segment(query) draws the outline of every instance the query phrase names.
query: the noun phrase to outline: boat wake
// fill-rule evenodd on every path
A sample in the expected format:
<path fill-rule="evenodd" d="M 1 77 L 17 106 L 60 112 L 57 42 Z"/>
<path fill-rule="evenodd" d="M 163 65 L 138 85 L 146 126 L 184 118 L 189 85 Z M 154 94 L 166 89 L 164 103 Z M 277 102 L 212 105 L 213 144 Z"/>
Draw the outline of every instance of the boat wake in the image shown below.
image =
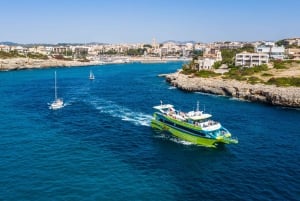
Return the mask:
<path fill-rule="evenodd" d="M 176 89 L 176 87 L 172 86 L 168 87 L 169 91 L 170 90 Z"/>
<path fill-rule="evenodd" d="M 155 138 L 159 138 L 169 140 L 178 144 L 187 145 L 187 146 L 190 145 L 194 145 L 193 143 L 177 138 L 171 135 L 164 132 L 160 132 L 155 135 L 154 136 Z"/>
<path fill-rule="evenodd" d="M 125 107 L 118 105 L 115 103 L 111 101 L 109 101 L 98 99 L 99 100 L 91 101 L 91 104 L 95 106 L 96 109 L 103 113 L 111 115 L 112 117 L 116 117 L 121 119 L 121 120 L 130 122 L 136 124 L 134 125 L 150 126 L 150 124 L 152 117 L 153 116 L 149 115 L 139 112 L 135 112 Z"/>

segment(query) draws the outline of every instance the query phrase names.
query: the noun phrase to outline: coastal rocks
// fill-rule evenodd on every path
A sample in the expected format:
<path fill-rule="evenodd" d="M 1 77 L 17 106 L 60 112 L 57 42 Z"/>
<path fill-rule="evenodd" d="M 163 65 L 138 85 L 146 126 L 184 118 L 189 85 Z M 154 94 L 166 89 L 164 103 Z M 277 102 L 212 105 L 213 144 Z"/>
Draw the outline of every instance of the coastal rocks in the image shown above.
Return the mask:
<path fill-rule="evenodd" d="M 11 59 L 0 59 L 0 71 L 15 70 L 27 69 L 38 68 L 55 67 L 74 66 L 97 65 L 98 63 L 87 62 L 73 61 L 61 60 L 53 59 L 43 60 L 39 59 L 21 58 L 13 58 Z"/>
<path fill-rule="evenodd" d="M 271 85 L 265 85 L 259 84 L 253 85 L 246 83 L 233 80 L 224 80 L 220 78 L 208 78 L 190 77 L 179 72 L 165 75 L 167 81 L 172 85 L 182 90 L 192 92 L 196 91 L 214 94 L 228 96 L 256 102 L 260 102 L 267 103 L 273 105 L 283 106 L 288 107 L 300 107 L 300 87 L 278 87 Z"/>

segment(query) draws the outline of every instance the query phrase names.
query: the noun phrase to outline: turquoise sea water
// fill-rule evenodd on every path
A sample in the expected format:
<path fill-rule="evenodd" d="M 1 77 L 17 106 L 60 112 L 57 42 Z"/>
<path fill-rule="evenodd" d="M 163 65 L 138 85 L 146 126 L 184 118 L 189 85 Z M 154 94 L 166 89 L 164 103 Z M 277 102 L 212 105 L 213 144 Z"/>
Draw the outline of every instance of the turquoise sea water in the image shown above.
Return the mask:
<path fill-rule="evenodd" d="M 166 64 L 127 64 L 87 67 L 59 68 L 0 72 L 0 109 L 0 200 L 299 200 L 300 196 L 300 123 L 300 111 L 297 110 L 235 100 L 229 98 L 198 93 L 187 93 L 169 86 L 158 74 L 172 72 L 181 67 L 181 63 L 168 63 Z M 160 100 L 175 105 L 175 107 L 184 111 L 189 111 L 196 107 L 196 102 L 200 100 L 200 106 L 214 115 L 214 119 L 221 122 L 235 136 L 239 137 L 239 144 L 212 149 L 196 146 L 155 133 L 149 125 L 153 111 L 152 106 L 160 104 Z M 48 103 L 54 99 L 54 70 L 57 70 L 58 94 L 67 103 L 64 108 L 54 111 L 48 109 Z M 88 80 L 89 72 L 92 69 L 96 77 L 93 81 Z"/>

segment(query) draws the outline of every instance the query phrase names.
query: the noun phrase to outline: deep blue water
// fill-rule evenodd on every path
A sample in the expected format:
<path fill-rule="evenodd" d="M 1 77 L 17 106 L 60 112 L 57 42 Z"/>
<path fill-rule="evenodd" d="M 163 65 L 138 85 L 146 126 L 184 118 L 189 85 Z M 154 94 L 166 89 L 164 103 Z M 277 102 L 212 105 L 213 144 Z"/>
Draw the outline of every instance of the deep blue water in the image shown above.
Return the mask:
<path fill-rule="evenodd" d="M 0 72 L 0 109 L 0 200 L 300 200 L 300 111 L 297 110 L 235 100 L 229 98 L 198 93 L 187 93 L 170 87 L 158 74 L 172 72 L 181 67 L 181 63 L 169 63 L 165 64 L 126 64 L 88 67 L 56 68 L 4 72 Z M 197 146 L 167 138 L 154 132 L 149 125 L 153 111 L 152 106 L 160 104 L 160 100 L 175 105 L 175 107 L 184 111 L 189 111 L 196 107 L 198 99 L 202 108 L 214 115 L 214 119 L 219 121 L 235 136 L 239 137 L 239 144 L 212 149 Z M 67 104 L 64 108 L 56 111 L 49 110 L 47 104 L 54 99 L 54 73 L 56 69 L 58 77 L 58 92 Z M 90 68 L 97 78 L 92 81 L 88 80 Z"/>

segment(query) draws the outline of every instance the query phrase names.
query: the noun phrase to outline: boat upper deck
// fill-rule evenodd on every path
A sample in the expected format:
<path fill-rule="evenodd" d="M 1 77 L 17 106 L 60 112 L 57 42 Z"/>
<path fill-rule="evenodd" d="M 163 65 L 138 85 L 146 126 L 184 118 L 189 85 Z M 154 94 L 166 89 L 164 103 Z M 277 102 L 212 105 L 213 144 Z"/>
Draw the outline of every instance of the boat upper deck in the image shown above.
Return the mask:
<path fill-rule="evenodd" d="M 184 122 L 194 126 L 202 128 L 203 130 L 210 131 L 215 130 L 221 128 L 221 124 L 218 122 L 214 121 L 210 119 L 213 115 L 205 113 L 202 111 L 191 111 L 187 113 L 182 112 L 174 109 L 173 105 L 168 104 L 162 105 L 162 104 L 158 106 L 154 106 L 153 108 L 158 110 L 165 115 L 170 117 L 176 120 Z"/>

